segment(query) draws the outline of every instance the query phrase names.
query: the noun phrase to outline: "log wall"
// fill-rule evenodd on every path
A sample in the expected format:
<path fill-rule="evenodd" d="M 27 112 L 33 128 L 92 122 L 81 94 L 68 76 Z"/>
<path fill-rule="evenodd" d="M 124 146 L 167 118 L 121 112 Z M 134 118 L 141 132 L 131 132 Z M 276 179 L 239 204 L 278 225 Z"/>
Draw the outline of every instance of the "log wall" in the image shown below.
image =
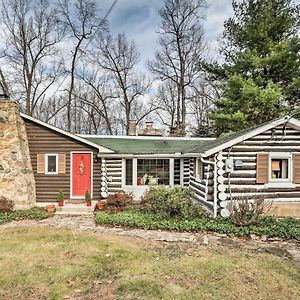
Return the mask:
<path fill-rule="evenodd" d="M 263 195 L 265 199 L 269 199 L 274 202 L 287 203 L 293 203 L 300 202 L 300 184 L 296 184 L 295 187 L 286 188 L 278 187 L 267 187 L 264 183 L 258 184 L 256 178 L 257 158 L 257 154 L 263 152 L 269 154 L 276 152 L 279 153 L 300 153 L 300 131 L 287 126 L 284 131 L 283 126 L 279 126 L 274 129 L 266 131 L 232 147 L 221 151 L 221 161 L 225 162 L 226 158 L 230 157 L 236 160 L 240 160 L 244 163 L 242 167 L 235 167 L 233 172 L 230 174 L 223 172 L 224 181 L 222 184 L 225 188 L 226 200 L 219 199 L 219 206 L 218 211 L 229 205 L 230 199 L 230 189 L 233 201 L 242 195 Z M 213 165 L 208 170 L 208 165 L 204 165 L 204 177 L 201 181 L 198 177 L 194 177 L 192 171 L 194 167 L 194 163 L 191 172 L 190 187 L 195 191 L 196 197 L 199 201 L 209 208 L 213 209 L 214 189 L 214 180 Z M 214 155 L 205 159 L 214 161 Z M 217 189 L 218 197 L 219 198 L 220 193 Z M 291 166 L 293 169 L 293 160 Z"/>
<path fill-rule="evenodd" d="M 229 199 L 229 182 L 231 187 L 231 191 L 233 199 L 242 194 L 260 195 L 262 194 L 268 199 L 273 199 L 280 202 L 294 202 L 300 200 L 300 185 L 297 185 L 293 188 L 269 188 L 264 185 L 266 184 L 258 184 L 256 181 L 257 153 L 261 152 L 270 153 L 274 152 L 283 153 L 300 153 L 300 131 L 289 127 L 286 128 L 285 133 L 283 130 L 283 126 L 279 126 L 272 130 L 267 131 L 241 143 L 223 151 L 223 156 L 226 157 L 230 156 L 234 158 L 234 160 L 243 160 L 243 166 L 234 169 L 234 171 L 228 177 L 228 174 L 224 174 L 225 179 L 224 183 L 226 187 L 226 192 Z"/>
<path fill-rule="evenodd" d="M 195 163 L 194 165 L 194 160 L 192 160 L 192 164 L 190 176 L 190 188 L 194 191 L 195 195 L 195 199 L 201 203 L 210 210 L 214 209 L 213 208 L 214 194 L 214 179 L 213 181 L 214 173 L 214 167 L 210 164 L 203 164 L 204 171 L 203 172 L 203 178 L 199 179 L 201 178 L 199 176 L 195 176 L 193 175 L 197 173 L 195 172 L 194 174 L 194 168 L 196 168 Z"/>
<path fill-rule="evenodd" d="M 108 158 L 106 159 L 106 163 L 108 182 L 108 193 L 111 194 L 123 191 L 122 186 L 122 158 Z"/>

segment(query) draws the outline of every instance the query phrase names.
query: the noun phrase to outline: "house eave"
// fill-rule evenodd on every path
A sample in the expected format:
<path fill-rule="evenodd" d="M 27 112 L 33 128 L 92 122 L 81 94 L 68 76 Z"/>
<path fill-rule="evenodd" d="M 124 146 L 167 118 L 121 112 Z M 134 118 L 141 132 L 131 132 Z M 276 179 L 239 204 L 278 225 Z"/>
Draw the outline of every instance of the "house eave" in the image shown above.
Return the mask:
<path fill-rule="evenodd" d="M 82 143 L 90 146 L 94 148 L 98 149 L 99 153 L 114 153 L 114 151 L 96 144 L 87 140 L 83 138 L 78 135 L 73 134 L 62 129 L 56 127 L 47 123 L 42 121 L 23 113 L 20 113 L 21 117 L 35 123 L 59 133 L 69 137 Z"/>
<path fill-rule="evenodd" d="M 239 137 L 226 142 L 218 146 L 208 150 L 203 153 L 202 157 L 206 158 L 218 152 L 231 147 L 257 135 L 280 125 L 285 124 L 285 123 L 290 125 L 294 128 L 300 130 L 300 121 L 296 119 L 289 116 L 286 116 L 282 118 L 271 122 L 265 125 L 253 130 Z"/>
<path fill-rule="evenodd" d="M 160 153 L 152 154 L 131 154 L 125 153 L 127 154 L 117 153 L 108 154 L 104 153 L 99 153 L 98 156 L 98 158 L 121 158 L 119 157 L 126 158 L 185 158 L 196 157 L 200 157 L 200 154 L 186 154 L 182 153 L 158 154 Z"/>

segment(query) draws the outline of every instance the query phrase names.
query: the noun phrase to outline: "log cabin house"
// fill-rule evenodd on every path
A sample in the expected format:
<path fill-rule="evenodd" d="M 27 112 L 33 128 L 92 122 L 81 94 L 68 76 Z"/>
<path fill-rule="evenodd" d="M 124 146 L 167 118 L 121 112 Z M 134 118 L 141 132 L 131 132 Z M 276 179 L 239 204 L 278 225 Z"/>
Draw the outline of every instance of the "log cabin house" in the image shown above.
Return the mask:
<path fill-rule="evenodd" d="M 26 130 L 30 160 L 35 186 L 36 201 L 40 206 L 57 202 L 58 191 L 63 191 L 68 201 L 81 201 L 87 189 L 96 201 L 110 194 L 123 191 L 132 193 L 137 201 L 152 186 L 163 185 L 167 186 L 180 185 L 187 186 L 194 190 L 196 199 L 216 216 L 229 216 L 229 204 L 240 195 L 261 195 L 273 201 L 274 214 L 283 215 L 300 216 L 300 121 L 291 117 L 283 117 L 257 127 L 215 139 L 162 137 L 154 130 L 156 136 L 111 136 L 77 135 L 62 130 L 22 113 L 20 117 Z M 1 174 L 8 174 L 0 155 L 0 182 L 4 182 Z M 0 189 L 0 196 L 6 194 L 5 189 Z M 146 125 L 153 131 L 152 125 Z"/>

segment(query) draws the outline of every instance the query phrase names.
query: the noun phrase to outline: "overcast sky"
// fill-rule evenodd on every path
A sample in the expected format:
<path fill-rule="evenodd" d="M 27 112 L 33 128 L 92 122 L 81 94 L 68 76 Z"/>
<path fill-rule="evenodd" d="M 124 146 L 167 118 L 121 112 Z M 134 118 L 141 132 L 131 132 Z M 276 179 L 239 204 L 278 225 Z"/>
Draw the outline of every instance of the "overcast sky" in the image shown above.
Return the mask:
<path fill-rule="evenodd" d="M 160 18 L 157 11 L 163 6 L 163 0 L 119 0 L 108 18 L 112 34 L 116 34 L 124 31 L 129 38 L 134 39 L 141 54 L 141 68 L 146 69 L 145 65 L 147 60 L 152 58 L 157 47 L 157 40 L 158 36 L 156 32 L 160 23 Z M 211 47 L 217 54 L 217 41 L 222 34 L 224 20 L 232 15 L 232 9 L 231 0 L 207 0 L 208 6 L 205 12 L 206 16 L 204 23 L 205 36 Z M 102 7 L 104 12 L 106 12 L 114 0 L 97 0 Z"/>
<path fill-rule="evenodd" d="M 140 65 L 145 71 L 147 66 L 145 66 L 147 59 L 151 59 L 157 47 L 157 36 L 156 31 L 160 22 L 158 11 L 163 6 L 163 0 L 118 0 L 117 4 L 108 18 L 110 25 L 111 32 L 114 34 L 124 31 L 129 38 L 134 39 L 141 54 L 141 61 Z M 211 50 L 210 52 L 216 55 L 218 54 L 218 40 L 222 35 L 224 21 L 233 15 L 232 6 L 232 0 L 207 0 L 208 7 L 205 12 L 206 16 L 206 21 L 204 21 L 205 38 L 209 44 Z M 106 12 L 114 0 L 97 0 L 103 9 L 103 12 Z M 295 3 L 300 3 L 300 0 L 295 0 Z"/>

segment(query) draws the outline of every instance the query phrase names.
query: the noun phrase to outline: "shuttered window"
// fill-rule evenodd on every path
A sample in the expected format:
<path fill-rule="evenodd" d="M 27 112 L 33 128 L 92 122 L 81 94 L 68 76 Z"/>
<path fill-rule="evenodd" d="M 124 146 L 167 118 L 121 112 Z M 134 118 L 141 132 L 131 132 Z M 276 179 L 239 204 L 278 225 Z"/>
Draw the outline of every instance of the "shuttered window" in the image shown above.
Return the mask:
<path fill-rule="evenodd" d="M 46 174 L 50 175 L 61 174 L 65 174 L 66 172 L 66 154 L 62 153 L 56 154 L 50 154 L 40 153 L 38 154 L 37 155 L 37 173 L 40 174 Z"/>
<path fill-rule="evenodd" d="M 263 184 L 268 182 L 269 180 L 269 154 L 263 153 L 259 153 L 261 154 L 257 154 L 256 171 L 256 182 L 259 184 Z"/>
<path fill-rule="evenodd" d="M 293 168 L 293 183 L 298 184 L 300 184 L 300 153 L 294 154 L 293 155 L 293 162 L 292 160 Z"/>
<path fill-rule="evenodd" d="M 45 174 L 51 175 L 55 175 L 58 174 L 58 154 L 45 154 L 45 170 L 46 170 Z"/>

